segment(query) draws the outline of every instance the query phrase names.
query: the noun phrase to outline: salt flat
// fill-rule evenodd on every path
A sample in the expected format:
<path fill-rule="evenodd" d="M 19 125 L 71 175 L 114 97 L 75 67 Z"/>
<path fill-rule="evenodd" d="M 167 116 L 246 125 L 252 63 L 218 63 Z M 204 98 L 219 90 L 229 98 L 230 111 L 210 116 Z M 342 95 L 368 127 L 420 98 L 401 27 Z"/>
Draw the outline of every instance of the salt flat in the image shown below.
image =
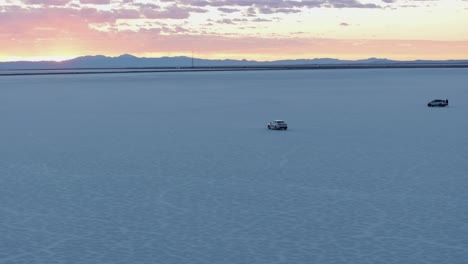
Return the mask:
<path fill-rule="evenodd" d="M 266 71 L 248 72 L 164 73 L 0 77 L 0 263 L 50 264 L 59 263 L 162 263 L 266 263 L 346 263 L 359 264 L 396 263 L 400 264 L 437 263 L 464 264 L 468 257 L 468 69 L 394 69 L 386 70 Z M 265 124 L 272 119 L 285 119 L 291 128 L 287 131 L 268 131 Z M 449 99 L 449 108 L 427 108 L 426 103 L 435 98 Z"/>

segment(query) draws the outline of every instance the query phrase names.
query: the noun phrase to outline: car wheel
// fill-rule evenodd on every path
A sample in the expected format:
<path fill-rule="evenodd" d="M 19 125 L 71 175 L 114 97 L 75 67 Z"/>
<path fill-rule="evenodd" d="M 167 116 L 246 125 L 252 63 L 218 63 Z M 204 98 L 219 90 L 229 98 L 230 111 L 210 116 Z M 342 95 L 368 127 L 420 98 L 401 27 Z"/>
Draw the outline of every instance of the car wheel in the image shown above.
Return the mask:
<path fill-rule="evenodd" d="M 269 125 L 266 127 L 271 130 L 271 126 Z"/>
<path fill-rule="evenodd" d="M 284 130 L 287 130 L 287 128 L 284 128 Z"/>

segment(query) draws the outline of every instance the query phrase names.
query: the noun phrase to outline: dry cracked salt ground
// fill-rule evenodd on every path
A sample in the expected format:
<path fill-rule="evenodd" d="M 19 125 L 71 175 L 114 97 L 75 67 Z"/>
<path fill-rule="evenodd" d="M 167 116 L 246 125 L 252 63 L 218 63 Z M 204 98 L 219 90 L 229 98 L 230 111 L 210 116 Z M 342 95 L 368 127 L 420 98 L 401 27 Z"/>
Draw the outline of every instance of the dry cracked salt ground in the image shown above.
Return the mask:
<path fill-rule="evenodd" d="M 333 263 L 464 264 L 468 257 L 468 71 L 464 69 L 396 69 L 390 70 L 269 71 L 255 72 L 178 73 L 0 77 L 0 264 L 109 263 L 269 263 Z M 273 119 L 285 119 L 291 128 L 287 131 L 268 131 L 264 124 Z M 450 100 L 449 108 L 428 108 L 425 103 L 437 98 Z"/>

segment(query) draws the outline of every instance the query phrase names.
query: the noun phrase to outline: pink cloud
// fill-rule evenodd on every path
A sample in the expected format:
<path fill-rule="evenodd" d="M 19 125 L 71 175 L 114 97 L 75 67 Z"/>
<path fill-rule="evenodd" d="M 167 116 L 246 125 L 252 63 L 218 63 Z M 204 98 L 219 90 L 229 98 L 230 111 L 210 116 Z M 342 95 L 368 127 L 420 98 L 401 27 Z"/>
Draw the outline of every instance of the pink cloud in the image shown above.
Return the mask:
<path fill-rule="evenodd" d="M 34 5 L 53 6 L 64 6 L 70 3 L 72 1 L 70 0 L 25 0 L 24 2 L 25 4 Z"/>
<path fill-rule="evenodd" d="M 206 12 L 205 10 L 197 8 L 190 8 L 175 6 L 170 6 L 163 10 L 156 10 L 152 8 L 145 8 L 141 9 L 142 14 L 143 12 L 144 17 L 152 19 L 185 19 L 189 17 L 191 12 L 200 12 L 198 13 Z"/>
<path fill-rule="evenodd" d="M 87 4 L 102 5 L 106 5 L 111 3 L 111 0 L 80 0 L 80 3 L 83 4 Z"/>
<path fill-rule="evenodd" d="M 334 8 L 379 8 L 380 6 L 373 4 L 364 4 L 359 1 L 355 0 L 305 0 L 301 1 L 289 0 L 198 0 L 194 1 L 190 0 L 178 0 L 179 3 L 187 5 L 205 7 L 209 6 L 218 7 L 240 6 L 249 7 L 253 6 L 265 8 L 298 8 L 302 7 L 311 8 L 327 7 Z"/>

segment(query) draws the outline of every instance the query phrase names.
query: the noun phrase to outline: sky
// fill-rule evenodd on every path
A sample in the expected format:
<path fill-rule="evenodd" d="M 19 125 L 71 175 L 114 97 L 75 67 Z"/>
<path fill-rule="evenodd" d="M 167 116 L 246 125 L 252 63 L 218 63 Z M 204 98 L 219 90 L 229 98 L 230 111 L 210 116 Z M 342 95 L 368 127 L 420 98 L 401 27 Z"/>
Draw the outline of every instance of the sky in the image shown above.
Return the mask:
<path fill-rule="evenodd" d="M 64 60 L 80 56 L 91 55 L 117 56 L 123 54 L 130 54 L 141 57 L 184 56 L 212 59 L 242 59 L 266 61 L 285 59 L 335 58 L 342 59 L 386 58 L 398 60 L 433 59 L 437 60 L 452 59 L 468 59 L 468 0 L 192 0 L 10 0 L 0 0 L 0 61 L 31 60 Z"/>

